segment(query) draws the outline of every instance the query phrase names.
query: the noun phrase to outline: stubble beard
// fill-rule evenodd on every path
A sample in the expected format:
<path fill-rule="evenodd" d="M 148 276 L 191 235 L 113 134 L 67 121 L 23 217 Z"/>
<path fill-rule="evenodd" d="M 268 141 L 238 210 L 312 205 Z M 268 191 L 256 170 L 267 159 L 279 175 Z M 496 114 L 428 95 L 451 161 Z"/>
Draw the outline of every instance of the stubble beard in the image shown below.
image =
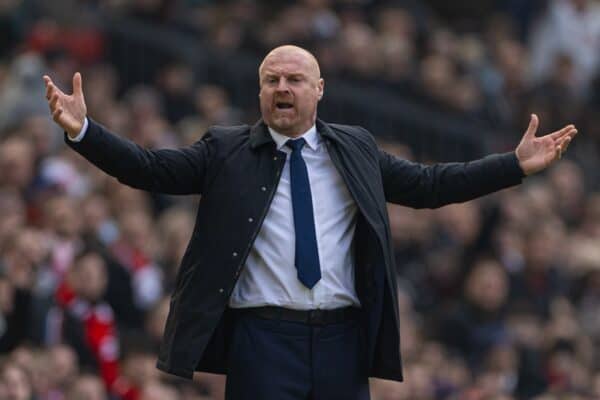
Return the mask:
<path fill-rule="evenodd" d="M 289 136 L 296 136 L 301 134 L 303 132 L 295 132 L 298 128 L 297 116 L 274 116 L 271 118 L 272 122 L 272 128 L 276 131 L 284 135 Z"/>

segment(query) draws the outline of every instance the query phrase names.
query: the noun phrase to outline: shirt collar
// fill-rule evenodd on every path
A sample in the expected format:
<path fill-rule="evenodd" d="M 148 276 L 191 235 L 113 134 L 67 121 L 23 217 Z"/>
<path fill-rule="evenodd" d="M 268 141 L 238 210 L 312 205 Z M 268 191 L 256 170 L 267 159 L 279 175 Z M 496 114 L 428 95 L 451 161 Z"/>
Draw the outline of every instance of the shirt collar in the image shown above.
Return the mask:
<path fill-rule="evenodd" d="M 313 125 L 310 129 L 300 136 L 296 138 L 291 138 L 287 136 L 281 134 L 277 132 L 270 127 L 267 127 L 270 133 L 277 146 L 278 151 L 279 150 L 286 145 L 285 144 L 288 140 L 292 139 L 304 138 L 307 144 L 313 151 L 317 151 L 320 140 L 316 129 L 316 125 Z"/>

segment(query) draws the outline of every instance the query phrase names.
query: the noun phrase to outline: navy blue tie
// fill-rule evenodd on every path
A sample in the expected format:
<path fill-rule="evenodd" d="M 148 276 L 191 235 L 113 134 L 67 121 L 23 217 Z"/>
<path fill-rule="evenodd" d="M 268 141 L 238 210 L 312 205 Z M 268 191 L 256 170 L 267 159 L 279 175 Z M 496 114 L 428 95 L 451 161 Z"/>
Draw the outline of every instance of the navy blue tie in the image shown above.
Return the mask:
<path fill-rule="evenodd" d="M 320 280 L 321 275 L 315 229 L 310 184 L 306 165 L 302 157 L 301 151 L 306 142 L 302 137 L 296 140 L 287 140 L 286 145 L 292 149 L 290 161 L 290 174 L 292 203 L 295 232 L 295 262 L 298 278 L 307 288 L 312 289 L 316 283 Z"/>

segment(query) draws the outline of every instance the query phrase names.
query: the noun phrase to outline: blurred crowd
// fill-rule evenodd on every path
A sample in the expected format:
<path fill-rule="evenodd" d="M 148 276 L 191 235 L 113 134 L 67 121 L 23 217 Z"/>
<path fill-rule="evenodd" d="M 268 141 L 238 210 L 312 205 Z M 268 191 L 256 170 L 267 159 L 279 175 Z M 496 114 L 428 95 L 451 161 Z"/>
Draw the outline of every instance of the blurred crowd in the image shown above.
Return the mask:
<path fill-rule="evenodd" d="M 256 108 L 237 104 L 227 87 L 199 74 L 190 63 L 170 58 L 150 61 L 159 67 L 141 84 L 127 67 L 147 60 L 116 57 L 102 21 L 115 17 L 124 25 L 145 24 L 198 39 L 221 55 L 253 54 L 258 61 L 270 48 L 286 42 L 305 46 L 318 56 L 325 79 L 343 79 L 359 87 L 376 87 L 443 115 L 463 115 L 494 125 L 495 137 L 481 137 L 497 152 L 515 147 L 531 112 L 539 114 L 543 133 L 574 122 L 581 133 L 563 161 L 543 175 L 528 178 L 523 185 L 473 202 L 431 210 L 414 210 L 398 206 L 389 207 L 397 259 L 405 383 L 372 380 L 372 400 L 434 400 L 600 399 L 600 204 L 597 179 L 600 163 L 600 2 L 593 0 L 428 1 L 326 0 L 279 1 L 139 0 L 6 0 L 0 1 L 0 399 L 29 400 L 223 400 L 224 377 L 198 373 L 193 383 L 166 376 L 154 366 L 177 269 L 191 235 L 198 198 L 165 196 L 131 189 L 102 173 L 63 144 L 63 134 L 50 120 L 41 77 L 46 74 L 68 92 L 73 72 L 81 70 L 89 116 L 147 148 L 176 147 L 194 143 L 211 124 L 253 123 L 259 116 Z M 414 150 L 387 132 L 380 146 L 402 157 L 416 159 Z M 422 156 L 417 161 L 436 161 Z"/>

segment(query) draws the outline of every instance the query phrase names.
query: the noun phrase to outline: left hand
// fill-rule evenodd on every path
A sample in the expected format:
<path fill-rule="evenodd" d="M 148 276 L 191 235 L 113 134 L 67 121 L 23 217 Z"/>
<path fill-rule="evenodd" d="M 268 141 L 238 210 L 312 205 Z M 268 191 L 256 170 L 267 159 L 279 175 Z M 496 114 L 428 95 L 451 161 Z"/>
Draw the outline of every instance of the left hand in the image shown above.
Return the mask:
<path fill-rule="evenodd" d="M 537 115 L 532 114 L 529 126 L 516 150 L 516 155 L 519 161 L 520 166 L 525 175 L 533 174 L 546 168 L 555 161 L 561 158 L 573 138 L 577 134 L 577 130 L 574 125 L 568 125 L 559 130 L 544 136 L 540 137 L 535 136 L 539 123 Z"/>

